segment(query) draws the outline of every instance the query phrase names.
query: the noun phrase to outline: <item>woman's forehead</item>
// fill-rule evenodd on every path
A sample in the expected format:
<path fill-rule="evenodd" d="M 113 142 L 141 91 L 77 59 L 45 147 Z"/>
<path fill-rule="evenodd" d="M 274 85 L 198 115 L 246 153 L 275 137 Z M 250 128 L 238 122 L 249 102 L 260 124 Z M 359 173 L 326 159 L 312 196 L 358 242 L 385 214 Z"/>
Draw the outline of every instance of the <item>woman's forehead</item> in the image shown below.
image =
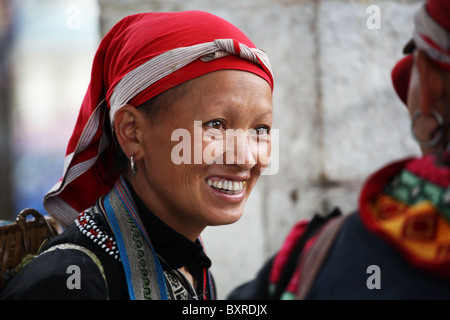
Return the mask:
<path fill-rule="evenodd" d="M 171 105 L 163 105 L 160 113 L 159 111 L 160 125 L 168 122 L 174 124 L 197 120 L 210 120 L 215 117 L 224 118 L 233 116 L 249 119 L 254 119 L 258 118 L 268 121 L 272 118 L 272 91 L 269 84 L 263 79 L 251 73 L 233 70 L 220 70 L 200 77 L 192 80 L 180 87 L 175 88 L 178 92 L 173 93 L 176 99 L 166 99 L 166 101 L 171 101 Z M 166 92 L 167 95 L 172 92 Z"/>
<path fill-rule="evenodd" d="M 269 84 L 262 78 L 254 74 L 248 72 L 235 70 L 220 70 L 202 76 L 192 80 L 188 87 L 185 87 L 185 95 L 188 95 L 187 99 L 195 100 L 197 104 L 201 101 L 208 103 L 213 101 L 218 104 L 239 104 L 243 102 L 249 103 L 250 100 L 260 104 L 262 100 L 272 101 L 272 92 Z M 266 105 L 269 103 L 263 103 Z"/>

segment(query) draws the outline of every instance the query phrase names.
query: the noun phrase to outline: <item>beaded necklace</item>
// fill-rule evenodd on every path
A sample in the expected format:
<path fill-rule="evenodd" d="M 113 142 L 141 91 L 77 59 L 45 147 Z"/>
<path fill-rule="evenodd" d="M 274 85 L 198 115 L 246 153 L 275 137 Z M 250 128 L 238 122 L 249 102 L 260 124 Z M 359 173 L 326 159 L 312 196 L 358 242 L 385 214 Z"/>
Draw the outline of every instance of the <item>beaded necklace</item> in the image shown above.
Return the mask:
<path fill-rule="evenodd" d="M 96 207 L 93 207 L 86 210 L 80 214 L 75 221 L 76 226 L 81 233 L 91 239 L 95 243 L 102 248 L 105 252 L 111 256 L 113 256 L 115 260 L 121 261 L 118 248 L 116 242 L 113 237 L 108 234 L 100 227 L 92 216 L 92 210 Z"/>

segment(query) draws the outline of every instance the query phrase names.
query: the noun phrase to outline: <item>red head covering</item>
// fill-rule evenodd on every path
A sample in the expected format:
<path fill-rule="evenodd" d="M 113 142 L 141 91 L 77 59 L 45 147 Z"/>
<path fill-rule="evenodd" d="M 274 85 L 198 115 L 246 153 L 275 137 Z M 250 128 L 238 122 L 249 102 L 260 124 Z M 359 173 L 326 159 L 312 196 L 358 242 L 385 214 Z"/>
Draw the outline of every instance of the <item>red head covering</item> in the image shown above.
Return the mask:
<path fill-rule="evenodd" d="M 268 59 L 264 52 L 260 50 L 238 29 L 226 21 L 214 15 L 197 11 L 166 13 L 145 13 L 128 16 L 116 24 L 101 41 L 93 62 L 91 81 L 83 101 L 75 127 L 67 148 L 63 175 L 59 182 L 48 192 L 44 199 L 44 206 L 49 213 L 64 226 L 71 224 L 78 213 L 94 204 L 97 198 L 109 191 L 120 173 L 107 172 L 112 166 L 115 145 L 112 140 L 110 123 L 105 120 L 108 112 L 112 123 L 116 111 L 128 103 L 136 106 L 177 85 L 194 78 L 216 70 L 231 69 L 249 71 L 265 79 L 273 90 L 273 77 Z"/>
<path fill-rule="evenodd" d="M 417 47 L 425 51 L 432 60 L 443 69 L 450 71 L 450 0 L 428 0 L 415 15 L 415 29 L 413 37 L 413 41 L 408 44 L 405 51 L 409 56 L 400 60 L 394 68 L 391 75 L 394 87 L 401 100 L 406 104 L 406 100 L 408 89 L 411 70 L 413 63 L 412 50 Z"/>
<path fill-rule="evenodd" d="M 407 100 L 408 90 L 411 72 L 412 67 L 414 60 L 413 54 L 410 54 L 398 61 L 391 73 L 394 88 L 397 94 L 403 103 L 407 106 Z"/>

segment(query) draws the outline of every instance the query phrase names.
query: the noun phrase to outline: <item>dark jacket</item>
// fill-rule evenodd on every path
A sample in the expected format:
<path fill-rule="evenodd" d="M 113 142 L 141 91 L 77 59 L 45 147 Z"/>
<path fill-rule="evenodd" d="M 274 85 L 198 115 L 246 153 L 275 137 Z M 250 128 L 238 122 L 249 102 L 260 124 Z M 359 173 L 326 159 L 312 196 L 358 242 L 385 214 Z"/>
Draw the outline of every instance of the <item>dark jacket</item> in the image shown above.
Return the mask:
<path fill-rule="evenodd" d="M 318 300 L 367 299 L 450 299 L 450 241 L 446 240 L 450 232 L 449 212 L 450 208 L 450 166 L 443 164 L 438 155 L 434 155 L 416 159 L 407 159 L 393 163 L 379 170 L 367 179 L 361 191 L 358 208 L 355 212 L 343 216 L 337 209 L 327 216 L 317 215 L 308 222 L 301 221 L 293 228 L 279 252 L 265 264 L 253 280 L 240 286 L 231 292 L 228 299 L 314 299 Z M 339 220 L 343 222 L 335 230 L 335 234 L 324 228 Z M 323 239 L 329 239 L 328 245 L 323 245 Z M 299 228 L 303 222 L 305 228 Z"/>

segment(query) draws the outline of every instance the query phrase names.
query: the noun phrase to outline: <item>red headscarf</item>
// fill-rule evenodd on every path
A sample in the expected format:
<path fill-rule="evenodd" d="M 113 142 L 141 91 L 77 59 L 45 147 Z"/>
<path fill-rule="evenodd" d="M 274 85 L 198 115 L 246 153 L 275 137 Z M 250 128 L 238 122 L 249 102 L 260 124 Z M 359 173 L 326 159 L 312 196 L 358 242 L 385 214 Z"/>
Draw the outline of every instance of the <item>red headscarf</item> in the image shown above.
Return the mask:
<path fill-rule="evenodd" d="M 450 0 L 428 0 L 415 15 L 415 29 L 413 37 L 413 46 L 409 42 L 406 53 L 410 54 L 400 60 L 393 69 L 391 75 L 394 87 L 401 100 L 406 104 L 407 102 L 407 95 L 411 70 L 413 63 L 412 49 L 416 47 L 424 50 L 433 61 L 443 69 L 450 71 Z"/>
<path fill-rule="evenodd" d="M 64 226 L 71 224 L 79 212 L 93 205 L 98 198 L 109 191 L 118 177 L 118 172 L 112 173 L 107 170 L 112 167 L 115 146 L 112 140 L 111 123 L 104 120 L 108 112 L 112 123 L 116 111 L 127 103 L 137 106 L 157 95 L 186 81 L 213 71 L 227 69 L 244 70 L 255 74 L 265 79 L 273 90 L 273 77 L 268 59 L 264 52 L 258 49 L 239 29 L 217 16 L 200 11 L 165 13 L 145 13 L 128 16 L 116 24 L 101 41 L 93 62 L 91 81 L 83 101 L 75 127 L 67 148 L 63 175 L 59 182 L 48 192 L 44 199 L 44 206 L 49 213 Z"/>

